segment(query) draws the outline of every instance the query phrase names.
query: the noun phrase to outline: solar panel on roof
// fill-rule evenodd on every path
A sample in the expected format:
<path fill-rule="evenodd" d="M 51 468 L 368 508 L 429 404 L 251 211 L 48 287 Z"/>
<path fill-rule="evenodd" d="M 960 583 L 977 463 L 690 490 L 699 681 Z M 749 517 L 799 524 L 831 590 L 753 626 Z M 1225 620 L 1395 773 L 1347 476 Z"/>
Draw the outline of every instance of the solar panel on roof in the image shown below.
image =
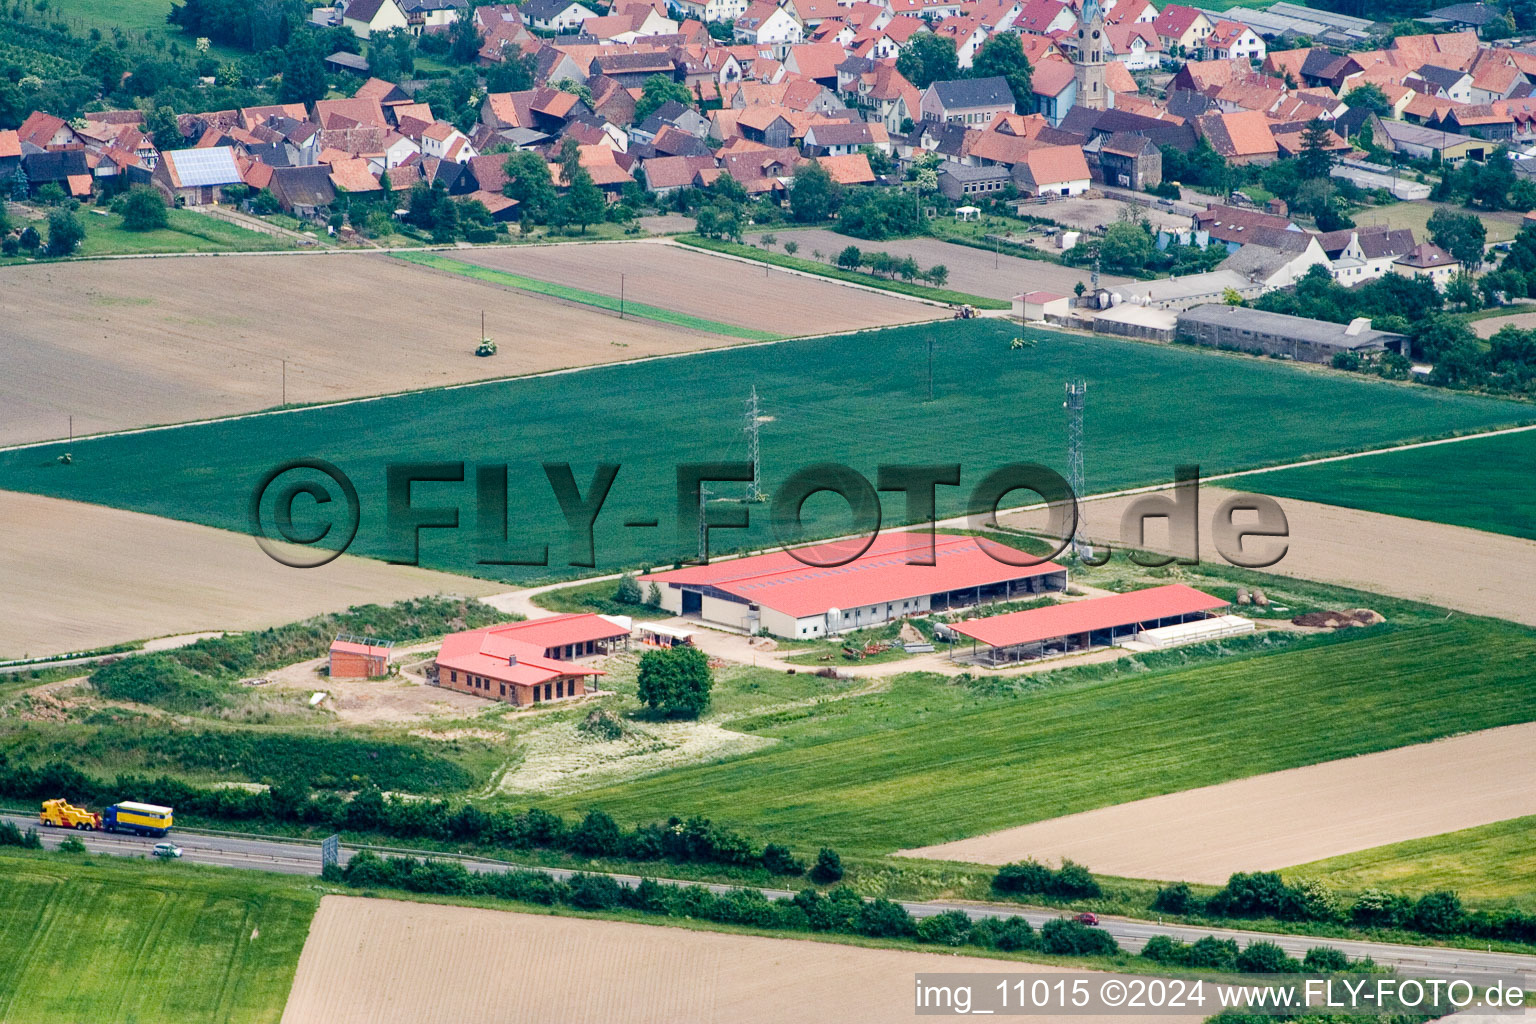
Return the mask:
<path fill-rule="evenodd" d="M 183 150 L 165 154 L 172 159 L 178 178 L 182 187 L 196 187 L 229 184 L 241 181 L 241 176 L 234 160 L 233 150 L 227 146 L 202 150 Z"/>

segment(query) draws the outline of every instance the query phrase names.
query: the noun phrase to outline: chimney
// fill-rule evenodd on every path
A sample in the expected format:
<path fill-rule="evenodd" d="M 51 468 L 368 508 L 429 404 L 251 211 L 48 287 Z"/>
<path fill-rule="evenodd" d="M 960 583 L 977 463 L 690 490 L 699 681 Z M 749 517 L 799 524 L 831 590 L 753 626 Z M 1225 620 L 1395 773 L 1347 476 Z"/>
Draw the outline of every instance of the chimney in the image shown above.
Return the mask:
<path fill-rule="evenodd" d="M 507 661 L 509 667 L 517 665 L 517 656 L 514 654 L 509 654 Z"/>

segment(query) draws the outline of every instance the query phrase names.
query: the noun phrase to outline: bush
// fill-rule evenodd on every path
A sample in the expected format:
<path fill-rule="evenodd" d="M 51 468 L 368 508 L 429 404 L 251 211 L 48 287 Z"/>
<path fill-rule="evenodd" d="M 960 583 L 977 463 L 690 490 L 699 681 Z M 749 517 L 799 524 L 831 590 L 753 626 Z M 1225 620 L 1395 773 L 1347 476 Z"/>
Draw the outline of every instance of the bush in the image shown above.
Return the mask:
<path fill-rule="evenodd" d="M 13 846 L 20 847 L 24 845 L 24 837 L 18 826 L 9 821 L 0 821 L 0 846 Z"/>
<path fill-rule="evenodd" d="M 1201 968 L 1230 971 L 1236 968 L 1238 948 L 1234 940 L 1220 940 L 1212 936 L 1205 936 L 1190 945 L 1184 960 L 1187 966 Z"/>
<path fill-rule="evenodd" d="M 0 242 L 0 253 L 9 256 L 14 256 L 19 252 L 20 246 L 20 240 L 14 235 L 6 235 Z"/>
<path fill-rule="evenodd" d="M 1040 949 L 1044 952 L 1059 955 L 1109 955 L 1118 952 L 1118 945 L 1112 936 L 1102 930 L 1069 919 L 1053 919 L 1045 923 L 1040 930 Z"/>
<path fill-rule="evenodd" d="M 1274 974 L 1285 973 L 1297 973 L 1300 969 L 1300 964 L 1280 947 L 1272 942 L 1261 941 L 1249 944 L 1236 958 L 1236 969 L 1244 973 Z"/>
<path fill-rule="evenodd" d="M 812 880 L 823 885 L 835 883 L 843 878 L 844 872 L 839 856 L 836 851 L 830 848 L 823 847 L 819 852 L 814 866 L 811 873 Z"/>
<path fill-rule="evenodd" d="M 623 834 L 614 819 L 604 811 L 595 809 L 588 812 L 580 824 L 570 832 L 568 847 L 574 852 L 588 856 L 615 856 L 621 852 L 623 845 Z"/>
<path fill-rule="evenodd" d="M 1411 921 L 1412 928 L 1430 934 L 1451 934 L 1461 931 L 1465 924 L 1465 915 L 1457 894 L 1449 891 L 1439 890 L 1424 895 L 1414 904 Z"/>
<path fill-rule="evenodd" d="M 61 257 L 71 255 L 83 240 L 85 235 L 84 228 L 76 217 L 66 209 L 59 208 L 51 211 L 48 217 L 48 239 L 45 253 L 52 257 Z"/>
<path fill-rule="evenodd" d="M 916 925 L 916 934 L 920 941 L 947 946 L 960 946 L 967 941 L 971 928 L 971 920 L 965 912 L 958 910 L 953 910 L 919 920 Z"/>
<path fill-rule="evenodd" d="M 788 847 L 771 842 L 764 847 L 761 859 L 766 870 L 775 875 L 799 875 L 804 873 L 805 869 L 804 863 L 794 857 Z"/>
<path fill-rule="evenodd" d="M 984 918 L 972 924 L 969 939 L 972 944 L 985 948 L 1006 951 L 1018 951 L 1033 948 L 1036 942 L 1034 929 L 1025 918 L 1012 916 L 1005 919 L 993 917 Z"/>
<path fill-rule="evenodd" d="M 1377 889 L 1367 889 L 1360 894 L 1351 910 L 1351 916 L 1355 924 L 1367 927 L 1394 928 L 1406 925 L 1412 916 L 1413 904 L 1407 897 Z"/>
<path fill-rule="evenodd" d="M 1206 906 L 1207 912 L 1216 916 L 1239 917 L 1268 916 L 1283 920 L 1297 920 L 1305 917 L 1305 906 L 1300 893 L 1286 886 L 1278 873 L 1273 872 L 1233 873 L 1226 886 L 1208 900 Z"/>
<path fill-rule="evenodd" d="M 148 231 L 166 227 L 168 223 L 167 207 L 163 196 L 156 188 L 146 185 L 133 185 L 123 196 L 121 202 L 124 229 L 135 231 Z"/>
<path fill-rule="evenodd" d="M 22 836 L 21 847 L 25 849 L 41 850 L 43 846 L 40 836 L 36 827 L 29 827 Z"/>
<path fill-rule="evenodd" d="M 884 898 L 863 902 L 854 919 L 854 929 L 861 935 L 879 938 L 897 938 L 915 935 L 916 929 L 911 915 L 900 905 Z"/>
<path fill-rule="evenodd" d="M 1158 963 L 1170 965 L 1183 965 L 1187 959 L 1189 948 L 1186 944 L 1165 935 L 1156 935 L 1148 939 L 1141 952 L 1142 957 Z"/>
<path fill-rule="evenodd" d="M 1069 860 L 1064 860 L 1061 868 L 1055 872 L 1047 891 L 1049 895 L 1064 899 L 1082 899 L 1095 898 L 1101 895 L 1100 886 L 1088 870 L 1082 866 Z"/>
<path fill-rule="evenodd" d="M 1316 973 L 1330 973 L 1348 970 L 1350 966 L 1349 958 L 1340 950 L 1326 946 L 1311 947 L 1305 955 L 1301 965 L 1304 971 Z"/>
<path fill-rule="evenodd" d="M 579 873 L 571 877 L 568 883 L 569 891 L 569 901 L 572 906 L 582 909 L 597 910 L 612 909 L 620 905 L 621 887 L 617 881 L 610 876 Z"/>
<path fill-rule="evenodd" d="M 226 702 L 225 687 L 200 675 L 165 653 L 155 653 L 128 657 L 102 667 L 90 675 L 91 683 L 104 697 L 156 706 L 168 711 L 183 713 L 203 711 L 223 706 Z"/>
<path fill-rule="evenodd" d="M 29 251 L 34 251 L 41 245 L 41 237 L 35 226 L 29 225 L 22 230 L 19 239 L 19 243 L 20 247 Z"/>
<path fill-rule="evenodd" d="M 87 852 L 84 842 L 77 836 L 69 835 L 62 840 L 57 848 L 57 852 L 67 854 L 82 854 Z M 41 848 L 40 840 L 36 846 L 31 848 Z M 35 839 L 36 837 L 35 831 L 29 830 Z M 29 846 L 24 837 L 23 846 Z"/>
<path fill-rule="evenodd" d="M 1009 864 L 1002 866 L 993 879 L 992 886 L 998 892 L 1014 894 L 1044 894 L 1052 883 L 1052 870 L 1032 859 L 1021 862 Z"/>
<path fill-rule="evenodd" d="M 1200 910 L 1200 906 L 1189 885 L 1184 882 L 1177 882 L 1173 884 L 1159 889 L 1152 903 L 1152 909 L 1162 913 L 1181 915 L 1196 913 Z"/>

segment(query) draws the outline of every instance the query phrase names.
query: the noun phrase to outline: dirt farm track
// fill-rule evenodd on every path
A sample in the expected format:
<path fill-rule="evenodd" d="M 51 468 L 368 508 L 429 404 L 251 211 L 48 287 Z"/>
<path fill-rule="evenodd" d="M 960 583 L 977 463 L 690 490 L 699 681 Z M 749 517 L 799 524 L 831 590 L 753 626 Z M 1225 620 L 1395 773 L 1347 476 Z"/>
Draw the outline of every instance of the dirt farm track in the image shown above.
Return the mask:
<path fill-rule="evenodd" d="M 0 608 L 0 657 L 45 656 L 153 637 L 207 630 L 245 630 L 273 626 L 362 603 L 384 603 L 438 593 L 485 595 L 506 590 L 505 585 L 347 556 L 318 569 L 294 570 L 269 559 L 248 536 L 128 511 L 0 490 L 0 578 L 6 585 Z"/>
<path fill-rule="evenodd" d="M 242 413 L 280 405 L 285 395 L 290 403 L 313 403 L 739 344 L 739 339 L 642 321 L 417 266 L 386 254 L 345 254 L 140 259 L 8 268 L 0 276 L 0 445 L 65 437 L 71 414 L 76 435 Z M 657 306 L 794 333 L 813 333 L 927 319 L 943 312 L 931 306 L 776 272 L 767 279 L 744 264 L 651 242 L 615 246 L 551 246 L 517 253 L 528 275 L 556 281 L 590 261 L 617 285 L 617 271 L 631 262 L 637 299 Z M 481 310 L 501 352 L 490 358 L 475 357 Z"/>
<path fill-rule="evenodd" d="M 1002 865 L 1029 857 L 1055 862 L 1067 857 L 1113 875 L 1221 884 L 1234 872 L 1274 870 L 1356 851 L 1536 813 L 1536 724 L 1526 723 L 1239 780 L 1080 813 L 986 835 L 911 851 L 903 855 Z M 1411 793 L 1411 799 L 1384 799 L 1389 792 Z"/>
<path fill-rule="evenodd" d="M 680 928 L 330 895 L 322 899 L 301 958 L 282 1024 L 492 1024 L 521 1020 L 543 1024 L 821 1024 L 883 1024 L 913 1019 L 914 979 L 918 972 L 995 973 L 1014 969 L 1035 974 L 1062 972 L 1059 967 L 795 940 L 700 932 Z M 1071 1019 L 1092 1024 L 1132 1018 L 1084 1016 Z M 1202 1018 L 1160 1015 L 1158 1021 L 1180 1024 Z"/>

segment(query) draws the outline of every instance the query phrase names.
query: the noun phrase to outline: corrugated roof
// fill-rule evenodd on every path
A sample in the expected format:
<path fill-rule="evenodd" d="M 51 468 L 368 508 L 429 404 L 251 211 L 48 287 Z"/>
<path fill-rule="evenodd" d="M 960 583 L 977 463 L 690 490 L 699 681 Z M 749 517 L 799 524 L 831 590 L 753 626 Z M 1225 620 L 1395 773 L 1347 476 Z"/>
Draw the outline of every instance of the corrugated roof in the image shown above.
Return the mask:
<path fill-rule="evenodd" d="M 502 631 L 518 640 L 542 646 L 546 649 L 590 641 L 609 639 L 628 635 L 628 630 L 601 616 L 590 613 L 571 613 L 517 623 Z"/>
<path fill-rule="evenodd" d="M 1066 603 L 979 619 L 969 619 L 952 626 L 956 631 L 991 647 L 1006 647 L 1039 642 L 1098 630 L 1132 625 L 1224 607 L 1228 602 L 1183 584 L 1172 584 L 1113 596 Z"/>

